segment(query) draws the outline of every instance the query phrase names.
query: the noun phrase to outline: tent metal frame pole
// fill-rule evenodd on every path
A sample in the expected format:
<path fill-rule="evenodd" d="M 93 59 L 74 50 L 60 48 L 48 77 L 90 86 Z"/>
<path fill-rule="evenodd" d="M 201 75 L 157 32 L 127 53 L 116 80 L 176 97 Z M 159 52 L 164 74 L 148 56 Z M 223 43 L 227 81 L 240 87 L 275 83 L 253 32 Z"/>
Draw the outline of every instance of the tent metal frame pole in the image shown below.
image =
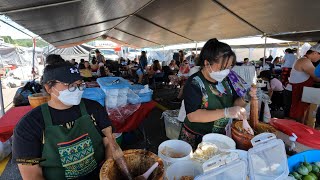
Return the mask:
<path fill-rule="evenodd" d="M 263 68 L 265 66 L 266 58 L 266 51 L 267 45 L 266 47 L 267 43 L 267 36 L 266 35 L 264 36 L 265 40 L 264 52 L 263 63 Z"/>
<path fill-rule="evenodd" d="M 216 3 L 218 5 L 222 8 L 227 11 L 238 19 L 245 23 L 251 27 L 255 29 L 263 34 L 266 33 L 260 29 L 243 18 L 228 8 L 223 4 L 217 0 L 212 0 L 212 2 Z"/>
<path fill-rule="evenodd" d="M 196 57 L 198 54 L 198 42 L 195 42 L 196 50 Z"/>
<path fill-rule="evenodd" d="M 134 16 L 139 18 L 158 27 L 162 29 L 172 33 L 176 35 L 191 41 L 193 42 L 195 41 L 187 37 L 173 31 L 158 24 L 156 24 L 156 23 L 137 14 L 134 14 Z"/>
<path fill-rule="evenodd" d="M 64 5 L 77 2 L 79 2 L 82 0 L 68 0 L 68 1 L 53 3 L 43 5 L 27 7 L 26 8 L 16 9 L 6 11 L 2 11 L 0 15 L 3 14 L 17 13 L 19 12 L 30 11 L 40 9 L 51 7 L 57 6 Z"/>
<path fill-rule="evenodd" d="M 32 65 L 32 69 L 33 81 L 35 78 L 35 54 L 36 42 L 36 38 L 31 39 L 33 40 L 33 52 Z"/>
<path fill-rule="evenodd" d="M 78 29 L 92 26 L 100 24 L 105 23 L 112 21 L 113 21 L 124 18 L 128 17 L 130 15 L 126 15 L 126 16 L 119 17 L 111 19 L 110 19 L 103 21 L 99 22 L 86 25 L 80 26 L 75 27 L 61 30 L 51 32 L 42 34 L 39 34 L 39 36 L 48 35 L 55 33 L 66 32 L 64 31 L 74 30 Z M 107 30 L 106 28 L 106 31 L 111 29 L 112 28 L 108 28 Z"/>
<path fill-rule="evenodd" d="M 298 46 L 297 53 L 297 57 L 300 58 L 300 47 L 301 49 L 300 41 L 298 41 Z"/>
<path fill-rule="evenodd" d="M 2 82 L 0 77 L 0 109 L 1 107 L 0 112 L 0 117 L 1 117 L 5 114 L 4 105 L 3 95 L 2 88 Z"/>
<path fill-rule="evenodd" d="M 13 28 L 19 31 L 32 38 L 34 37 L 30 35 L 16 27 L 10 24 L 5 21 L 0 19 L 0 21 Z"/>

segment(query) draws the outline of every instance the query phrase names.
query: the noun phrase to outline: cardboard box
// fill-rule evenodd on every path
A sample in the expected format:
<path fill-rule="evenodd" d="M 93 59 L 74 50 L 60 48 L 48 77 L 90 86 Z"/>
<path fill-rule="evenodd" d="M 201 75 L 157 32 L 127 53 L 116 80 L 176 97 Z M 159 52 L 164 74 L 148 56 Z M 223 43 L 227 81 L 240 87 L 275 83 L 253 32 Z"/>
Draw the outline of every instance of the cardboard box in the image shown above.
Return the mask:
<path fill-rule="evenodd" d="M 319 105 L 320 103 L 320 88 L 306 87 L 304 87 L 302 97 L 302 102 L 311 103 L 311 104 L 315 104 Z"/>

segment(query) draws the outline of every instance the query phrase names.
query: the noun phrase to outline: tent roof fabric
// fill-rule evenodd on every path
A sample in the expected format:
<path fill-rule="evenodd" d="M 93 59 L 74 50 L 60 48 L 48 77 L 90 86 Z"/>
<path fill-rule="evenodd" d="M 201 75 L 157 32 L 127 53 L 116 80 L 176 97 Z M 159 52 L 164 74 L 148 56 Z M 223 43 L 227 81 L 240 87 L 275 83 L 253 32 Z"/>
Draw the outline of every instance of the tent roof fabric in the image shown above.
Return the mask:
<path fill-rule="evenodd" d="M 283 40 L 295 41 L 306 42 L 316 42 L 320 41 L 320 31 L 314 31 L 310 32 L 297 32 L 282 34 L 274 35 L 270 37 Z"/>
<path fill-rule="evenodd" d="M 269 0 L 248 0 L 244 1 L 228 0 L 139 0 L 132 1 L 124 0 L 30 0 L 2 0 L 0 3 L 0 12 L 8 16 L 13 20 L 41 37 L 55 46 L 60 46 L 68 44 L 72 44 L 100 36 L 105 35 L 109 37 L 136 47 L 145 47 L 203 41 L 215 37 L 219 39 L 226 39 L 265 34 L 272 35 L 286 32 L 303 31 L 315 31 L 320 29 L 320 25 L 317 23 L 318 19 L 317 13 L 320 6 L 320 1 L 308 0 L 303 1 L 299 0 L 283 0 L 279 1 Z"/>

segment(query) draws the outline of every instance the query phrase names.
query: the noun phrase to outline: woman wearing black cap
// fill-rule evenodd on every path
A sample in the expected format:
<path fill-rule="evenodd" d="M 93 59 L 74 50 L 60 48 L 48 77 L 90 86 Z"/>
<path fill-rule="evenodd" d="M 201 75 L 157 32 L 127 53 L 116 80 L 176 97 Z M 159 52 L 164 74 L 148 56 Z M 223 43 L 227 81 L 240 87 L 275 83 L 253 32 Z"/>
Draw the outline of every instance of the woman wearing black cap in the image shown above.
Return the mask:
<path fill-rule="evenodd" d="M 46 179 L 98 179 L 99 167 L 104 160 L 112 157 L 112 149 L 114 142 L 110 120 L 108 118 L 105 108 L 98 103 L 90 100 L 81 98 L 85 87 L 81 79 L 79 71 L 71 64 L 67 62 L 60 62 L 45 66 L 42 82 L 44 89 L 52 96 L 49 102 L 37 107 L 22 118 L 14 130 L 13 147 L 13 160 L 17 162 L 21 174 L 23 179 L 31 180 Z"/>

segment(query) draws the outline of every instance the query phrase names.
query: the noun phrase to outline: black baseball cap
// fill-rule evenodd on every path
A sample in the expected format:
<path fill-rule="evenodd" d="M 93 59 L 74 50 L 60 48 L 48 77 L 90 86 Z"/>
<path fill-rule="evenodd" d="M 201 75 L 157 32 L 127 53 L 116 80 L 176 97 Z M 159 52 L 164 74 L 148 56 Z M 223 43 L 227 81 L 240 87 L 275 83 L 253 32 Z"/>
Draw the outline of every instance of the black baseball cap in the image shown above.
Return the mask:
<path fill-rule="evenodd" d="M 42 84 L 44 84 L 50 81 L 58 81 L 69 84 L 79 80 L 82 80 L 82 78 L 78 69 L 72 65 L 67 64 L 63 64 L 63 66 L 49 68 L 45 69 L 42 78 Z"/>

